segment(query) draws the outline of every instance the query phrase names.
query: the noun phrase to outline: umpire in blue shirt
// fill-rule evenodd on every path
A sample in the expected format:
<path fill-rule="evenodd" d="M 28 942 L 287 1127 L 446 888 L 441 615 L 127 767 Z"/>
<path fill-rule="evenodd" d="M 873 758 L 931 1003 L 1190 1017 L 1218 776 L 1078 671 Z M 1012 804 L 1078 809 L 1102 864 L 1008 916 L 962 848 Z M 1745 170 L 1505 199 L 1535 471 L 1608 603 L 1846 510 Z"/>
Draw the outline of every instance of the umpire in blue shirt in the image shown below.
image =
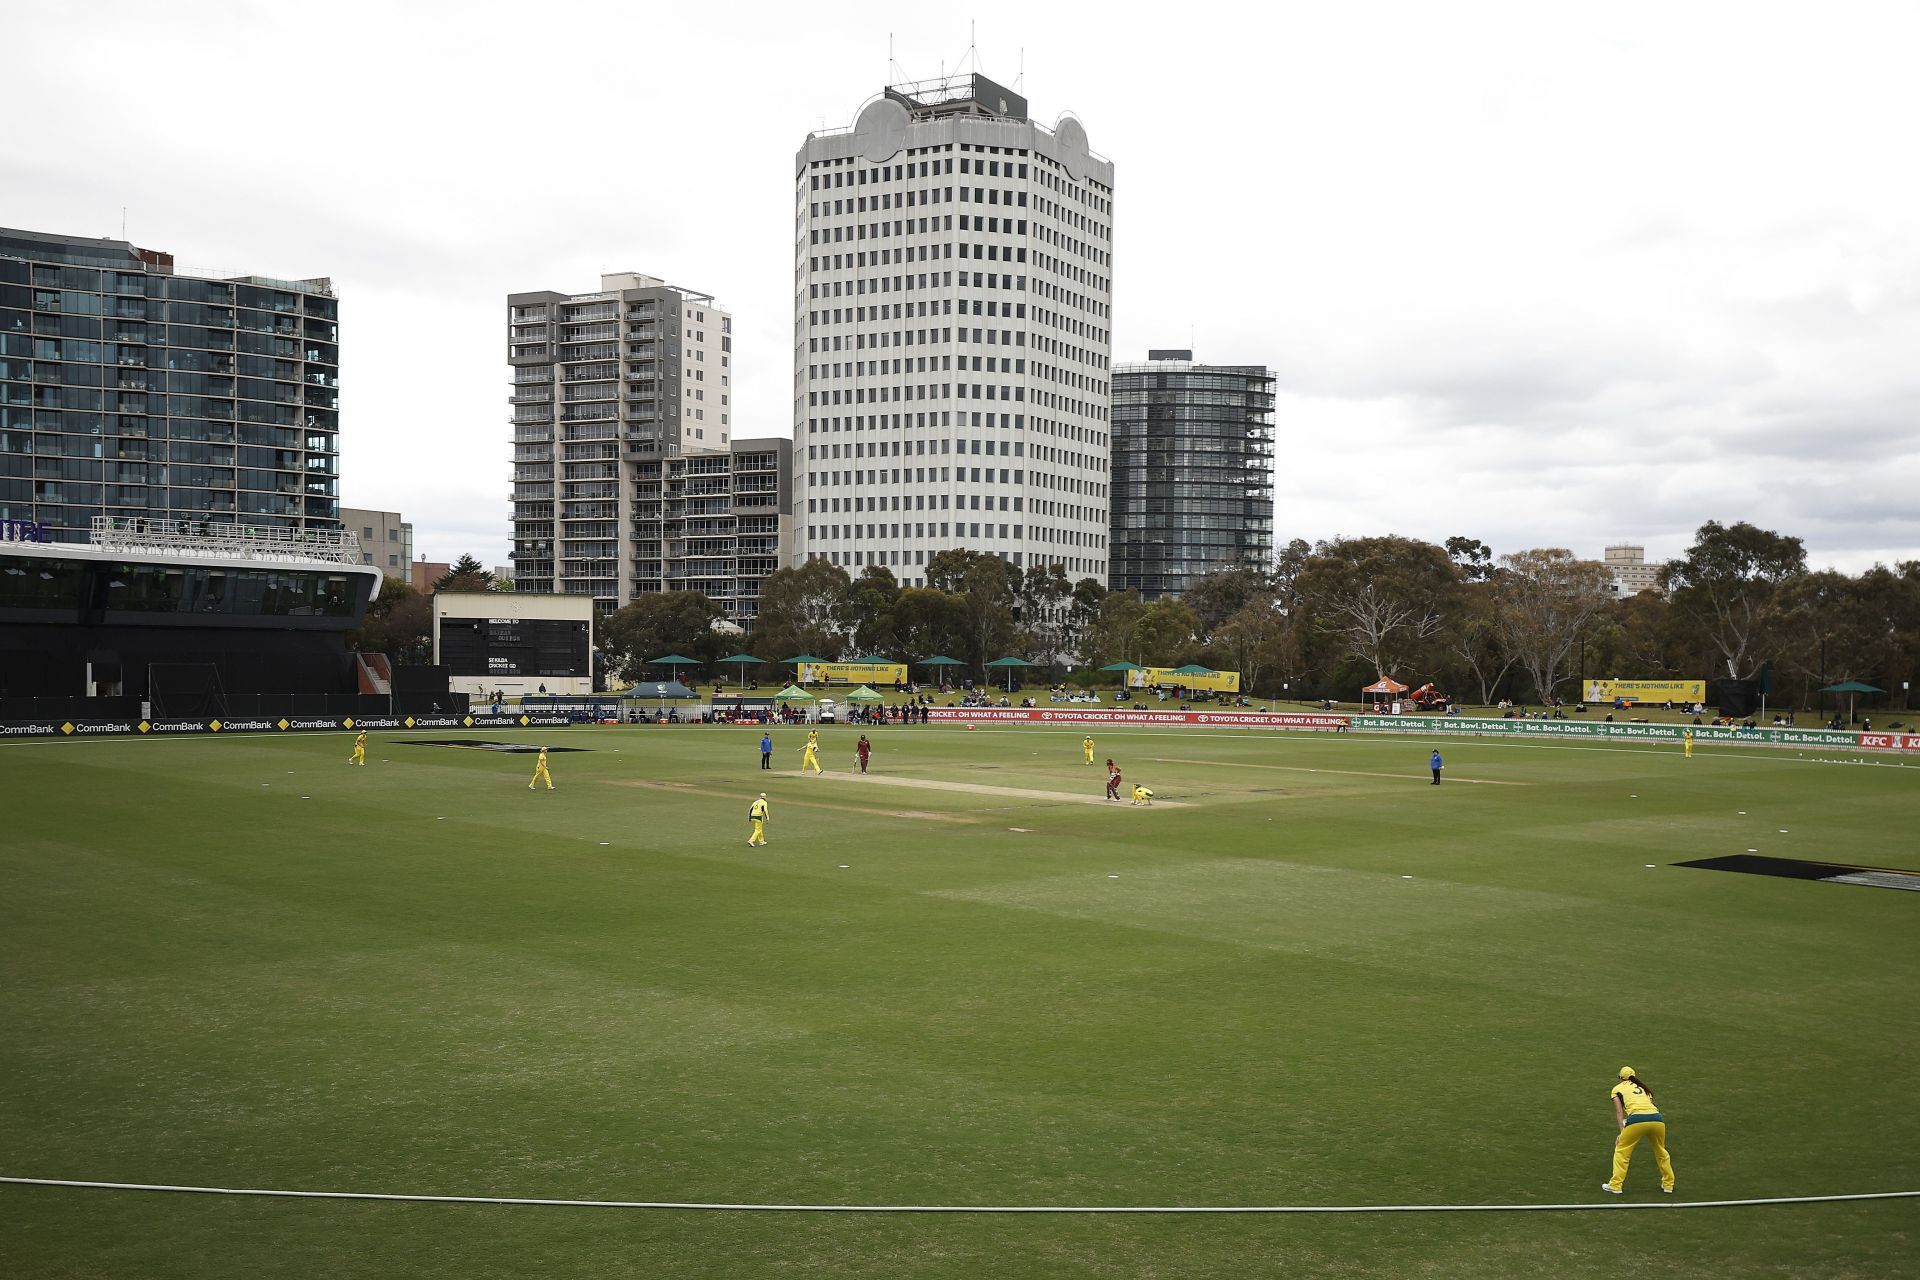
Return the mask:
<path fill-rule="evenodd" d="M 1431 753 L 1429 764 L 1432 774 L 1432 785 L 1440 785 L 1443 765 L 1441 752 L 1436 748 Z"/>

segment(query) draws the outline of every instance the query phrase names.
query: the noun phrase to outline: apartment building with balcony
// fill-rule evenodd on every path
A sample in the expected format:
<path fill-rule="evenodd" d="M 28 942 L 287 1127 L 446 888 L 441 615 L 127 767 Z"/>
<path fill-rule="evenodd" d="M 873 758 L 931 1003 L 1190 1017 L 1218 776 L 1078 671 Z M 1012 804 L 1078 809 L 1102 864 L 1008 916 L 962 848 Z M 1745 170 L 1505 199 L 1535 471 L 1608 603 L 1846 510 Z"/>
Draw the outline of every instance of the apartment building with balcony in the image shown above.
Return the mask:
<path fill-rule="evenodd" d="M 635 470 L 640 463 L 692 453 L 727 452 L 731 442 L 731 316 L 706 295 L 635 272 L 603 274 L 599 290 L 579 295 L 547 291 L 510 294 L 507 301 L 514 460 L 512 557 L 518 591 L 592 596 L 600 613 L 610 613 L 644 589 L 629 543 L 633 536 Z"/>
<path fill-rule="evenodd" d="M 652 591 L 699 591 L 725 606 L 727 620 L 749 632 L 757 619 L 762 582 L 790 557 L 792 537 L 792 442 L 782 437 L 733 440 L 726 450 L 656 455 L 634 464 L 631 556 L 636 595 Z"/>
<path fill-rule="evenodd" d="M 1268 367 L 1211 365 L 1194 361 L 1192 350 L 1150 350 L 1148 362 L 1115 366 L 1113 384 L 1113 469 L 1111 590 L 1136 590 L 1146 599 L 1180 595 L 1209 573 L 1232 568 L 1268 568 L 1273 556 L 1274 520 L 1275 377 Z"/>
<path fill-rule="evenodd" d="M 341 530 L 338 479 L 338 312 L 330 281 L 196 275 L 176 271 L 173 255 L 124 242 L 0 228 L 0 519 L 33 521 L 78 539 L 97 516 L 331 532 Z"/>

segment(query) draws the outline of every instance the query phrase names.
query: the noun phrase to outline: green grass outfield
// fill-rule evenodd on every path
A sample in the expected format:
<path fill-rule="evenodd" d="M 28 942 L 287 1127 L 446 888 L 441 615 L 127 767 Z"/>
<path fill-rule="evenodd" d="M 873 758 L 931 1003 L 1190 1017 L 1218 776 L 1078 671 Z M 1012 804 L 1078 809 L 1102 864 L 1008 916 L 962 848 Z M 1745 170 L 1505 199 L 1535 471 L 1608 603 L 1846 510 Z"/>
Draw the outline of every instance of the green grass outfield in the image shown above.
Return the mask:
<path fill-rule="evenodd" d="M 1149 811 L 1104 804 L 1074 728 L 874 728 L 876 778 L 848 778 L 855 728 L 826 729 L 828 779 L 796 777 L 801 730 L 775 730 L 779 774 L 760 773 L 754 729 L 584 729 L 552 733 L 557 792 L 528 793 L 531 756 L 407 744 L 408 737 L 530 739 L 507 731 L 377 736 L 365 770 L 347 767 L 348 735 L 64 741 L 0 746 L 0 1175 L 219 1186 L 640 1200 L 1013 1205 L 1445 1204 L 1597 1202 L 1614 1133 L 1606 1092 L 1623 1062 L 1649 1079 L 1668 1118 L 1682 1201 L 1920 1189 L 1920 1120 L 1909 1092 L 1920 1038 L 1920 894 L 1671 867 L 1681 859 L 1744 851 L 1916 869 L 1920 767 L 1825 762 L 1790 750 L 1448 740 L 1446 786 L 1430 787 L 1420 738 L 1096 727 L 1097 746 L 1169 803 Z M 463 1276 L 1881 1276 L 1913 1274 L 1920 1201 L 1562 1214 L 1220 1217 L 762 1215 L 244 1199 L 0 1186 L 0 1275 L 10 1277 Z M 747 849 L 745 808 L 762 787 L 772 799 L 771 847 Z M 1629 1177 L 1628 1201 L 1663 1201 L 1645 1149 Z"/>

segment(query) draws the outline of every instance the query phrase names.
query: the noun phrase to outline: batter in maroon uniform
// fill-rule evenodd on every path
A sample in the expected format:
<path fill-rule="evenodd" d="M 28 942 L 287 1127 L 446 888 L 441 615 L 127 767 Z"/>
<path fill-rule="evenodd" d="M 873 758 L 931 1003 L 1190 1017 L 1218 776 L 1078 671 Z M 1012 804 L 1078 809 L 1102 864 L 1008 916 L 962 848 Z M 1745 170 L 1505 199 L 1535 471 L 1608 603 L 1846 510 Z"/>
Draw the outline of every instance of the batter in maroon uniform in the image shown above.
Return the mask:
<path fill-rule="evenodd" d="M 1122 783 L 1122 774 L 1113 759 L 1109 758 L 1106 762 L 1107 770 L 1106 799 L 1116 801 L 1120 800 L 1119 789 Z"/>
<path fill-rule="evenodd" d="M 861 774 L 867 773 L 869 760 L 871 752 L 871 744 L 866 736 L 862 735 L 855 746 Z"/>

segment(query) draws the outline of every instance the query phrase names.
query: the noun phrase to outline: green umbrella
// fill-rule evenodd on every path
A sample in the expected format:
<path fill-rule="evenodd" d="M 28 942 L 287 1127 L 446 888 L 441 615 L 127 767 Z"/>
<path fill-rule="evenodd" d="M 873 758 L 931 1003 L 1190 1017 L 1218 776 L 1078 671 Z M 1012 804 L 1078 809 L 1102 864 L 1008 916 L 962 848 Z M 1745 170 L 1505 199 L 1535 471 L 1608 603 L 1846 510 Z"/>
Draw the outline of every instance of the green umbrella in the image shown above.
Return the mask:
<path fill-rule="evenodd" d="M 1013 670 L 1020 668 L 1030 668 L 1037 665 L 1022 658 L 1007 656 L 990 662 L 985 665 L 989 668 L 999 668 L 1007 670 L 1007 691 L 1011 693 L 1013 686 Z"/>
<path fill-rule="evenodd" d="M 1848 718 L 1850 723 L 1855 709 L 1855 696 L 1862 693 L 1872 694 L 1883 693 L 1884 690 L 1857 680 L 1850 680 L 1821 688 L 1818 692 L 1827 693 L 1849 693 L 1849 707 Z"/>
<path fill-rule="evenodd" d="M 741 653 L 718 660 L 717 665 L 735 665 L 743 668 L 747 665 L 757 665 L 762 664 L 763 660 L 754 655 Z M 736 672 L 736 684 L 740 683 L 744 672 Z"/>
<path fill-rule="evenodd" d="M 796 685 L 789 685 L 773 695 L 773 701 L 778 703 L 812 701 L 816 700 L 814 696 Z"/>
<path fill-rule="evenodd" d="M 850 703 L 879 703 L 885 701 L 884 696 L 864 685 L 859 688 L 845 695 L 845 700 Z"/>
<path fill-rule="evenodd" d="M 922 660 L 914 665 L 936 668 L 961 667 L 966 665 L 959 660 L 943 655 L 938 655 Z M 944 688 L 946 682 L 945 671 L 936 671 L 936 675 Z"/>
<path fill-rule="evenodd" d="M 894 660 L 886 656 L 874 655 L 851 660 L 857 664 L 886 665 L 894 665 Z"/>
<path fill-rule="evenodd" d="M 1099 670 L 1103 672 L 1118 672 L 1122 673 L 1148 669 L 1142 666 L 1124 660 L 1102 666 Z"/>
<path fill-rule="evenodd" d="M 649 666 L 662 665 L 674 666 L 681 665 L 700 665 L 699 660 L 675 654 L 670 654 L 663 657 L 650 660 L 645 664 Z"/>
<path fill-rule="evenodd" d="M 1218 673 L 1214 670 L 1197 664 L 1190 663 L 1174 669 L 1171 674 L 1180 675 L 1206 675 L 1210 676 Z"/>

